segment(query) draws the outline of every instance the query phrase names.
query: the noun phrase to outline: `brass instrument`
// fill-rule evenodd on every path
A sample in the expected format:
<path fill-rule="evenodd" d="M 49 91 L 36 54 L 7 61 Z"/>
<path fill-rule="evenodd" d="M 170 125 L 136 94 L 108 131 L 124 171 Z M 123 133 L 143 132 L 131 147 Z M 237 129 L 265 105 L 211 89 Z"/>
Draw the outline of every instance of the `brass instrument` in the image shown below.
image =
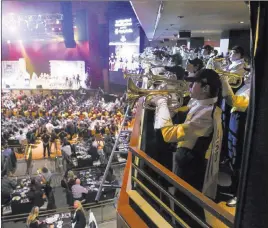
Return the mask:
<path fill-rule="evenodd" d="M 168 105 L 170 109 L 176 109 L 182 106 L 183 102 L 183 98 L 185 94 L 180 90 L 176 89 L 156 90 L 151 90 L 141 89 L 136 86 L 131 78 L 129 78 L 128 81 L 128 87 L 127 98 L 131 105 L 132 103 L 132 107 L 139 98 L 144 96 L 145 98 L 144 102 L 143 104 L 144 108 L 153 110 L 156 109 L 150 106 L 151 100 L 155 94 L 156 95 L 167 96 L 168 98 Z M 176 100 L 172 99 L 172 94 L 176 94 L 177 98 Z"/>
<path fill-rule="evenodd" d="M 243 81 L 243 76 L 239 75 L 240 74 L 231 73 L 227 71 L 219 70 L 216 69 L 215 71 L 221 76 L 227 76 L 228 78 L 229 83 L 232 88 L 238 88 L 242 85 Z M 232 82 L 235 82 L 235 84 L 232 84 Z"/>
<path fill-rule="evenodd" d="M 169 84 L 176 85 L 174 86 L 178 87 L 178 90 L 185 91 L 185 92 L 188 91 L 187 84 L 186 82 L 181 80 L 169 79 L 162 76 L 157 75 L 153 75 L 150 71 L 149 74 L 145 75 L 135 74 L 124 74 L 124 78 L 127 79 L 134 79 L 134 78 L 139 81 L 142 81 L 142 77 L 147 77 L 149 81 L 149 87 L 151 87 L 153 85 L 160 85 L 164 83 Z"/>
<path fill-rule="evenodd" d="M 211 69 L 215 70 L 223 68 L 226 63 L 223 63 L 227 60 L 224 58 L 218 58 L 214 57 L 214 58 L 208 60 L 209 63 L 209 67 L 208 65 L 207 69 Z M 219 64 L 218 66 L 215 64 Z"/>

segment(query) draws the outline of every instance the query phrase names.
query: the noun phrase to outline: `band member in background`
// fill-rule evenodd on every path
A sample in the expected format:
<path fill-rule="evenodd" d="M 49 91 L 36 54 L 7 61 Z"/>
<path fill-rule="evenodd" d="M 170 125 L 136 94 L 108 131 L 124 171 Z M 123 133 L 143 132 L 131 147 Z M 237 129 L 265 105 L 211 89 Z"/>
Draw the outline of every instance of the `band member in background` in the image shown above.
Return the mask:
<path fill-rule="evenodd" d="M 245 71 L 244 69 L 246 65 L 243 56 L 244 58 L 244 50 L 241 46 L 236 46 L 232 48 L 230 52 L 229 59 L 232 62 L 228 66 L 223 69 L 223 71 L 233 73 L 239 75 L 244 80 Z M 221 107 L 223 111 L 222 122 L 223 120 L 224 134 L 222 156 L 223 163 L 224 163 L 229 160 L 228 149 L 227 147 L 228 143 L 229 126 L 230 120 L 231 106 L 227 103 L 225 99 L 224 99 L 222 103 Z M 229 78 L 227 82 L 231 85 L 238 85 L 239 81 L 239 79 L 235 78 Z M 233 92 L 235 93 L 244 85 L 244 81 L 240 86 L 236 88 L 232 88 Z"/>
<path fill-rule="evenodd" d="M 229 65 L 224 69 L 223 70 L 228 72 L 237 74 L 241 76 L 242 77 L 244 77 L 245 73 L 244 67 L 245 69 L 246 65 L 246 64 L 244 60 L 244 50 L 243 48 L 239 46 L 236 46 L 231 49 L 231 50 L 229 58 L 230 58 L 231 64 Z M 231 84 L 235 84 L 238 82 L 236 81 L 230 81 L 229 79 L 229 83 Z M 235 92 L 240 88 L 236 88 L 234 92 Z M 243 85 L 242 83 L 241 87 Z M 233 80 L 235 80 L 234 78 Z"/>
<path fill-rule="evenodd" d="M 197 74 L 197 71 L 201 70 L 204 66 L 204 64 L 202 60 L 197 58 L 196 58 L 192 60 L 189 59 L 187 62 L 186 69 L 187 73 L 188 71 L 188 76 L 191 77 L 195 75 L 196 72 Z"/>
<path fill-rule="evenodd" d="M 201 52 L 202 58 L 203 62 L 204 60 L 204 65 L 208 65 L 207 64 L 210 58 L 214 56 L 213 47 L 209 45 L 204 45 Z"/>
<path fill-rule="evenodd" d="M 201 69 L 193 78 L 192 76 L 185 79 L 192 82 L 190 92 L 192 98 L 196 99 L 195 105 L 192 106 L 188 112 L 186 119 L 183 124 L 173 125 L 170 112 L 167 105 L 167 98 L 162 96 L 158 96 L 153 99 L 156 105 L 155 122 L 161 130 L 165 142 L 178 142 L 177 147 L 178 146 L 175 158 L 176 167 L 175 168 L 175 172 L 177 175 L 199 191 L 202 192 L 206 168 L 206 163 L 205 154 L 211 142 L 214 129 L 214 121 L 221 125 L 221 114 L 220 110 L 217 106 L 218 96 L 221 85 L 221 82 L 219 76 L 215 71 L 208 69 Z M 204 210 L 187 197 L 180 193 L 175 193 L 176 196 L 182 204 L 183 204 L 196 215 L 201 218 L 204 217 Z M 199 227 L 197 223 L 193 220 L 179 208 L 175 207 L 176 213 L 191 227 Z"/>
<path fill-rule="evenodd" d="M 241 166 L 243 146 L 247 112 L 247 108 L 249 104 L 250 88 L 250 72 L 248 72 L 248 77 L 246 77 L 245 84 L 242 88 L 237 91 L 235 95 L 234 95 L 233 91 L 228 82 L 228 77 L 221 77 L 222 87 L 222 95 L 226 101 L 228 105 L 232 106 L 230 120 L 229 124 L 228 139 L 228 154 L 230 162 L 229 163 L 231 166 L 233 171 L 232 180 L 231 192 L 235 197 L 231 199 L 231 200 L 227 202 L 227 206 L 233 207 L 236 206 L 237 198 L 236 196 L 238 187 Z M 248 71 L 250 69 L 245 69 Z"/>

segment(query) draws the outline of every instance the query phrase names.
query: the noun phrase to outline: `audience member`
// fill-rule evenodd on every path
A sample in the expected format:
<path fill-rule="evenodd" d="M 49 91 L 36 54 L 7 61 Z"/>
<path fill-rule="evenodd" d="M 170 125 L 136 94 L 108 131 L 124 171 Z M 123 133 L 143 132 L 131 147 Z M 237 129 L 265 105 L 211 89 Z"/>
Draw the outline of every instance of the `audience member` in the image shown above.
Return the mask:
<path fill-rule="evenodd" d="M 84 194 L 88 193 L 88 190 L 80 185 L 81 182 L 80 179 L 76 179 L 75 183 L 76 184 L 72 186 L 72 193 L 74 200 L 81 200 L 83 199 L 83 195 L 81 194 L 86 193 Z"/>
<path fill-rule="evenodd" d="M 86 217 L 85 212 L 82 205 L 80 201 L 76 200 L 74 203 L 75 212 L 74 213 L 72 220 L 72 224 L 74 228 L 85 228 L 86 226 Z"/>

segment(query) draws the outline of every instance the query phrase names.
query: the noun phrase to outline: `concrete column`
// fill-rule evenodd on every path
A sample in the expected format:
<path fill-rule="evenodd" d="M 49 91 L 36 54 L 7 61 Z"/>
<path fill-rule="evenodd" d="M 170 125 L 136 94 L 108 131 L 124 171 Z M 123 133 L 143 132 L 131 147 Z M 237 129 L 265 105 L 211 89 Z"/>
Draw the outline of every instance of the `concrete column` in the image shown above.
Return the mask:
<path fill-rule="evenodd" d="M 228 31 L 223 31 L 221 35 L 220 44 L 220 52 L 219 54 L 223 53 L 224 57 L 227 53 L 229 48 L 229 38 L 230 32 Z"/>

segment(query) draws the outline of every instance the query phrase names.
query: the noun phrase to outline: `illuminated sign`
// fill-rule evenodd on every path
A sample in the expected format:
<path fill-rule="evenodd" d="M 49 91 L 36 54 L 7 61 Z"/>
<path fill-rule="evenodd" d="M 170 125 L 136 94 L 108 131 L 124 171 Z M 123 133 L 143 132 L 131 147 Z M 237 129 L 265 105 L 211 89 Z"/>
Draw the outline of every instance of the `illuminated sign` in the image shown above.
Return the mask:
<path fill-rule="evenodd" d="M 116 35 L 120 34 L 118 35 L 124 34 L 133 33 L 133 29 L 129 27 L 133 25 L 132 23 L 132 19 L 130 17 L 129 19 L 125 19 L 117 20 L 115 22 L 115 26 L 114 24 L 115 28 L 114 32 Z"/>
<path fill-rule="evenodd" d="M 128 19 L 116 20 L 115 23 L 115 27 L 123 27 L 132 26 L 132 19 L 130 18 Z"/>

